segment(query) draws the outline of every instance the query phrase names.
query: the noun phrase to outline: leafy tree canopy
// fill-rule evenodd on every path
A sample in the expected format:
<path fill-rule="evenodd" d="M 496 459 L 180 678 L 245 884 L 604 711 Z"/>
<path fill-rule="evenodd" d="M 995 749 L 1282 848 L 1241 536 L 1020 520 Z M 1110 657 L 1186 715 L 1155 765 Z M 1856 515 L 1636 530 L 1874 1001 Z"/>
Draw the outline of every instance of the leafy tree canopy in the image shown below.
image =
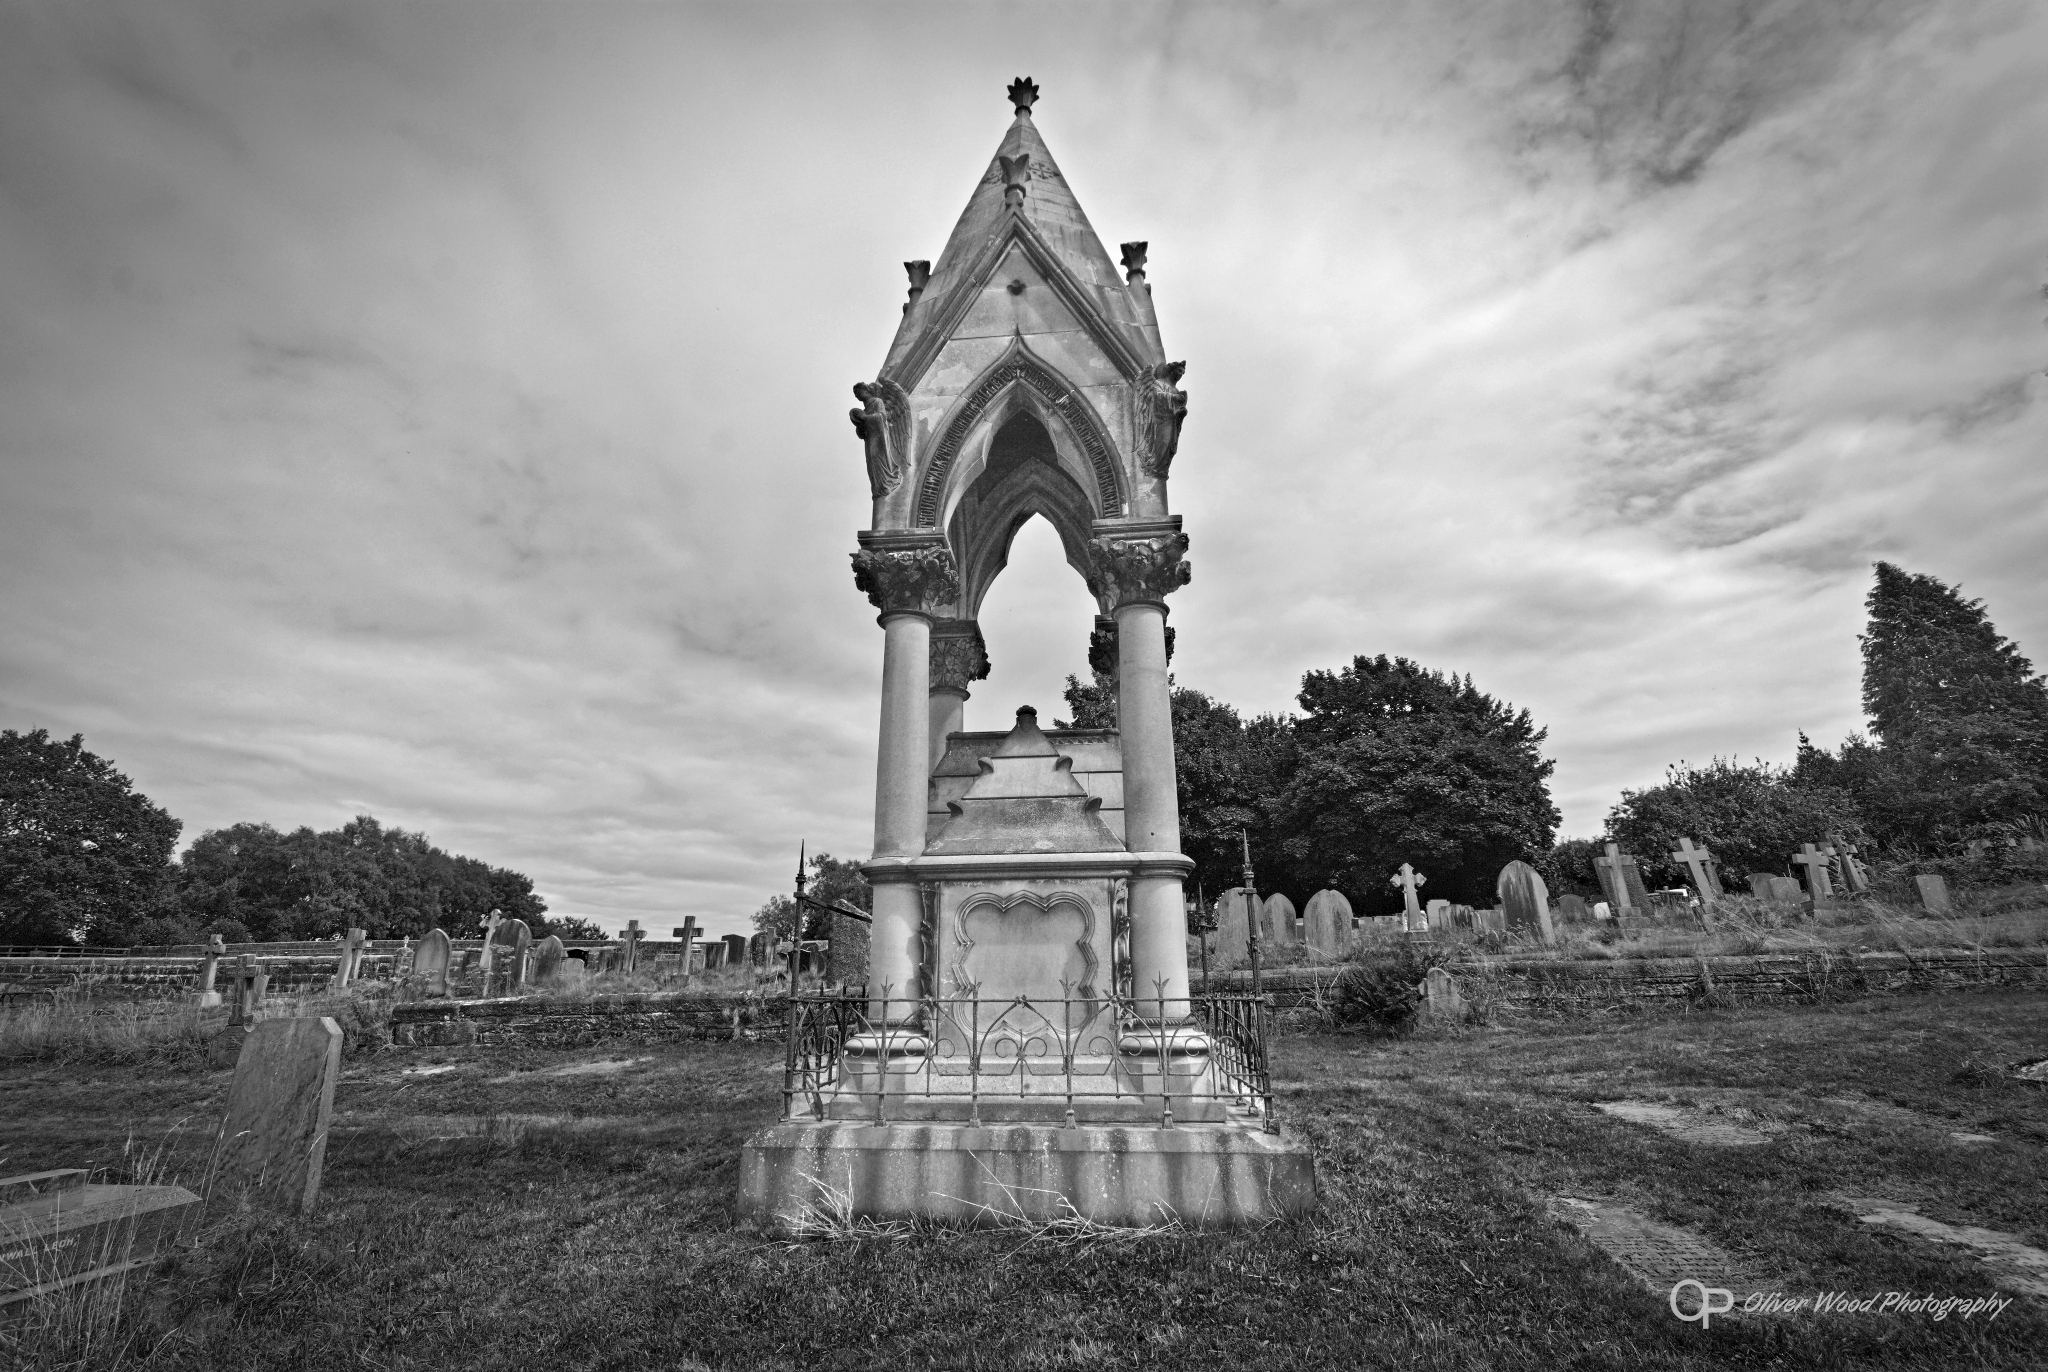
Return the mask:
<path fill-rule="evenodd" d="M 1792 773 L 1759 760 L 1747 765 L 1718 757 L 1700 768 L 1681 762 L 1669 768 L 1664 784 L 1641 791 L 1625 791 L 1607 819 L 1607 836 L 1637 858 L 1646 883 L 1656 887 L 1686 884 L 1685 867 L 1669 857 L 1684 837 L 1708 848 L 1721 865 L 1724 884 L 1739 890 L 1747 873 L 1788 873 L 1791 855 L 1805 842 L 1867 841 L 1854 805 L 1846 792 L 1819 784 L 1799 784 Z"/>
<path fill-rule="evenodd" d="M 871 909 L 870 888 L 857 860 L 841 860 L 821 851 L 811 856 L 807 863 L 811 880 L 806 893 L 813 899 L 828 904 L 842 901 L 863 912 Z M 754 915 L 753 924 L 757 931 L 772 934 L 778 941 L 794 937 L 799 927 L 797 905 L 792 895 L 778 895 L 765 903 Z"/>
<path fill-rule="evenodd" d="M 60 742 L 41 729 L 28 734 L 0 730 L 0 943 L 67 943 L 80 937 L 99 942 L 123 925 L 147 916 L 160 893 L 163 876 L 182 824 L 133 788 L 130 779 L 84 747 L 81 734 Z"/>

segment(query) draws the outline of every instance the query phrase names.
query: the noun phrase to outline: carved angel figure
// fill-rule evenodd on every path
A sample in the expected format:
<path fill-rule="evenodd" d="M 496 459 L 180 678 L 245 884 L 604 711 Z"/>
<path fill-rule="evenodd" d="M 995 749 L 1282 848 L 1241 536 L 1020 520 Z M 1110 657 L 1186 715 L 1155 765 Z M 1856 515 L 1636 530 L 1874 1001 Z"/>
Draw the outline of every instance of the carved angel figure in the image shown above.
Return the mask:
<path fill-rule="evenodd" d="M 1187 396 L 1176 384 L 1185 372 L 1185 361 L 1156 364 L 1140 396 L 1141 457 L 1145 471 L 1156 478 L 1165 479 L 1177 450 L 1179 436 L 1187 411 Z"/>
<path fill-rule="evenodd" d="M 853 395 L 862 403 L 849 412 L 852 425 L 864 444 L 872 498 L 878 499 L 894 490 L 903 478 L 907 405 L 900 389 L 884 379 L 872 383 L 860 382 L 853 386 Z"/>

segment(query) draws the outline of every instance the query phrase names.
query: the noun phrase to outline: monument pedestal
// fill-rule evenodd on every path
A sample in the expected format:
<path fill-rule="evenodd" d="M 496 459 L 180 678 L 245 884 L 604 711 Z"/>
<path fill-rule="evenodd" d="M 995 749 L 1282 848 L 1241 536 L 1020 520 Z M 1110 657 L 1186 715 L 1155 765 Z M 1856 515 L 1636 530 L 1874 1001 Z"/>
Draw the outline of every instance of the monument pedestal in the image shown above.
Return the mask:
<path fill-rule="evenodd" d="M 1246 1119 L 1190 1125 L 1007 1123 L 982 1124 L 785 1121 L 750 1138 L 743 1151 L 739 1211 L 743 1218 L 784 1233 L 802 1230 L 805 1216 L 922 1218 L 974 1226 L 1018 1218 L 1035 1222 L 1077 1215 L 1100 1224 L 1137 1226 L 1178 1222 L 1195 1227 L 1245 1226 L 1309 1211 L 1316 1205 L 1315 1174 L 1305 1142 Z"/>

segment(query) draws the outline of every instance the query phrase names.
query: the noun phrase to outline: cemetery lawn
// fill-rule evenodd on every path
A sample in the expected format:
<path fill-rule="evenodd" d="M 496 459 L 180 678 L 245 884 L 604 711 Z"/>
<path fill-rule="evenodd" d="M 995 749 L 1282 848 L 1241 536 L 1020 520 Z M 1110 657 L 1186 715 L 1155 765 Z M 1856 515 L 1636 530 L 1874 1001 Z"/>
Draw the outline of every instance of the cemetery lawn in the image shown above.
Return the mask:
<path fill-rule="evenodd" d="M 1686 1019 L 1564 1023 L 1385 1042 L 1340 1035 L 1283 1037 L 1274 1054 L 1283 1119 L 1316 1146 L 1325 1206 L 1315 1218 L 1252 1232 L 1061 1244 L 1014 1234 L 926 1233 L 906 1240 L 788 1244 L 736 1228 L 729 1216 L 741 1141 L 779 1110 L 779 1045 L 387 1050 L 346 1062 L 319 1211 L 306 1223 L 213 1214 L 203 1241 L 130 1290 L 122 1327 L 131 1366 L 180 1369 L 1095 1368 L 1342 1368 L 2039 1367 L 2048 1341 L 2048 1298 L 2021 1296 L 1994 1319 L 1846 1313 L 1718 1317 L 1707 1331 L 1683 1321 L 1546 1209 L 1556 1195 L 1617 1202 L 1717 1243 L 1771 1290 L 1984 1296 L 1995 1288 L 1970 1253 L 1866 1228 L 1832 1196 L 1881 1197 L 2048 1249 L 2048 1086 L 2013 1078 L 2012 1066 L 2048 1058 L 2048 994 L 2034 992 L 1699 1013 Z M 166 1148 L 172 1168 L 195 1180 L 230 1077 L 227 1069 L 25 1066 L 0 1071 L 0 1153 L 9 1169 L 124 1165 L 124 1141 Z M 1595 1108 L 1627 1099 L 1762 1136 L 1748 1147 L 1692 1141 Z"/>

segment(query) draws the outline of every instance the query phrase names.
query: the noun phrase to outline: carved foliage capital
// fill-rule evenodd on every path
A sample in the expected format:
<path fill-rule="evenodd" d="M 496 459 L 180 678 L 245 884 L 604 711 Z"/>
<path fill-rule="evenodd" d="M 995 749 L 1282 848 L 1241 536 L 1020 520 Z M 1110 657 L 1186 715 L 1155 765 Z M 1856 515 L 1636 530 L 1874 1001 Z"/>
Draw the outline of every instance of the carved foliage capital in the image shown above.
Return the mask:
<path fill-rule="evenodd" d="M 930 642 L 929 686 L 933 690 L 947 689 L 965 692 L 971 682 L 987 677 L 991 671 L 981 630 L 971 621 L 949 621 L 936 627 Z"/>
<path fill-rule="evenodd" d="M 918 547 L 895 549 L 865 547 L 851 555 L 856 585 L 881 612 L 931 612 L 958 597 L 959 587 L 958 573 L 950 551 L 940 543 Z"/>
<path fill-rule="evenodd" d="M 1184 558 L 1190 543 L 1186 534 L 1178 533 L 1131 540 L 1100 536 L 1088 541 L 1088 585 L 1091 593 L 1116 605 L 1140 601 L 1159 601 L 1191 580 L 1191 567 Z"/>

